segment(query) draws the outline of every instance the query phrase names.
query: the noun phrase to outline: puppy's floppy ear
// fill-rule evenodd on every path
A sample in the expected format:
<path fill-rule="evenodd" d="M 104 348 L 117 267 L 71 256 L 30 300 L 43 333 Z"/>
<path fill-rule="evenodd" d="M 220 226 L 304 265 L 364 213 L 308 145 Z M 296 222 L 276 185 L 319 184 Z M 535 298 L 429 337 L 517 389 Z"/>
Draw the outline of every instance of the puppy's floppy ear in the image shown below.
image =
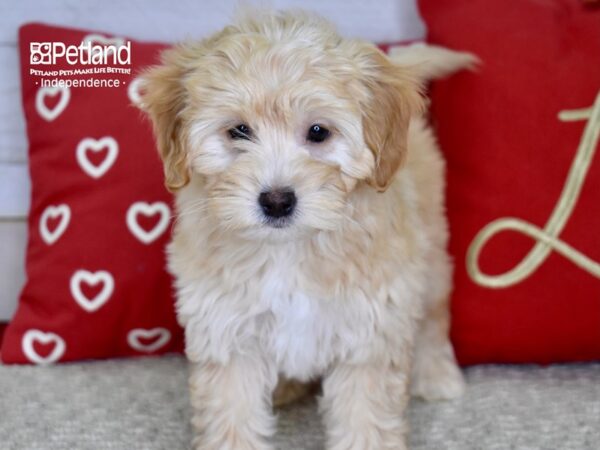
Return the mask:
<path fill-rule="evenodd" d="M 189 181 L 189 168 L 187 159 L 185 138 L 182 134 L 182 114 L 186 98 L 183 80 L 185 69 L 182 63 L 183 59 L 179 47 L 162 52 L 161 60 L 162 64 L 151 68 L 143 74 L 140 80 L 141 92 L 141 100 L 138 105 L 141 109 L 147 113 L 152 121 L 158 149 L 164 163 L 165 185 L 171 192 L 184 187 Z"/>
<path fill-rule="evenodd" d="M 383 53 L 373 46 L 369 45 L 364 45 L 360 53 L 359 62 L 364 77 L 363 82 L 369 93 L 368 97 L 362 106 L 362 119 L 364 138 L 375 159 L 375 166 L 373 175 L 366 181 L 380 192 L 385 191 L 391 183 L 395 174 L 405 157 L 407 146 L 408 128 L 411 117 L 421 112 L 424 106 L 420 84 L 409 68 L 393 64 Z"/>

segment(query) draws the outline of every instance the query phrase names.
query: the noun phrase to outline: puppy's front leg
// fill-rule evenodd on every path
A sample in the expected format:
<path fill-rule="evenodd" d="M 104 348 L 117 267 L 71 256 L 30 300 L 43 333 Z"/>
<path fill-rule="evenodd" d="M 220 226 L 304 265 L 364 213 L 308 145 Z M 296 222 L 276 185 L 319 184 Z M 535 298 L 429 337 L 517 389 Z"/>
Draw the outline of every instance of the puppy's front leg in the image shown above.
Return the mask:
<path fill-rule="evenodd" d="M 274 434 L 276 426 L 275 419 L 272 413 L 271 396 L 277 381 L 277 373 L 266 363 L 257 358 L 233 356 L 226 365 L 211 363 L 192 363 L 190 381 L 191 401 L 193 410 L 192 423 L 195 434 L 193 445 L 194 450 L 272 450 L 269 438 Z"/>
<path fill-rule="evenodd" d="M 336 367 L 323 383 L 323 392 L 322 405 L 327 431 L 327 449 L 332 450 L 382 450 L 386 449 L 403 450 L 407 448 L 405 443 L 406 427 L 404 416 L 404 411 L 408 401 L 407 384 L 407 371 L 386 363 L 386 366 L 374 365 L 343 365 Z"/>

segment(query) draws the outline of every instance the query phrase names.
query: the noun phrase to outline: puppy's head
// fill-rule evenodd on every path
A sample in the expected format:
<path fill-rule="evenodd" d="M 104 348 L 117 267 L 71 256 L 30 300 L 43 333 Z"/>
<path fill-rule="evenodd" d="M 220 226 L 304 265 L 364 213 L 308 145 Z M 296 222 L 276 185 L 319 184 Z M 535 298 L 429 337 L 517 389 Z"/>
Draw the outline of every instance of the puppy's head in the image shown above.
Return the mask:
<path fill-rule="evenodd" d="M 309 14 L 269 13 L 244 20 L 199 43 L 182 45 L 164 52 L 161 65 L 149 70 L 143 78 L 142 107 L 152 119 L 160 153 L 164 162 L 166 182 L 168 189 L 185 191 L 191 205 L 196 191 L 203 214 L 213 215 L 221 227 L 257 236 L 289 233 L 293 230 L 336 229 L 346 213 L 347 199 L 351 191 L 362 185 L 382 192 L 388 187 L 405 154 L 409 119 L 421 106 L 419 87 L 408 69 L 392 64 L 385 55 L 367 42 L 342 39 L 328 23 Z"/>

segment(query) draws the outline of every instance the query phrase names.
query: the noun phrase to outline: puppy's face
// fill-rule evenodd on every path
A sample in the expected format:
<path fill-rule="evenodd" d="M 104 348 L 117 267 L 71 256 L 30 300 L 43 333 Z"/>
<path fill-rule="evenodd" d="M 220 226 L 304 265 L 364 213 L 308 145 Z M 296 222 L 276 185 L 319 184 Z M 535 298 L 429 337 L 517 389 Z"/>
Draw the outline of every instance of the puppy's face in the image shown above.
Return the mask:
<path fill-rule="evenodd" d="M 255 238 L 292 235 L 297 232 L 336 229 L 346 213 L 348 195 L 356 186 L 366 183 L 381 191 L 386 189 L 401 162 L 406 146 L 406 134 L 410 115 L 421 105 L 417 86 L 404 69 L 392 65 L 385 56 L 368 43 L 343 40 L 322 20 L 303 16 L 276 15 L 256 20 L 247 20 L 195 45 L 184 45 L 163 54 L 163 65 L 150 70 L 143 79 L 143 106 L 153 120 L 159 148 L 164 161 L 167 186 L 174 191 L 190 184 L 201 187 L 202 197 L 191 202 L 216 219 L 221 227 Z"/>

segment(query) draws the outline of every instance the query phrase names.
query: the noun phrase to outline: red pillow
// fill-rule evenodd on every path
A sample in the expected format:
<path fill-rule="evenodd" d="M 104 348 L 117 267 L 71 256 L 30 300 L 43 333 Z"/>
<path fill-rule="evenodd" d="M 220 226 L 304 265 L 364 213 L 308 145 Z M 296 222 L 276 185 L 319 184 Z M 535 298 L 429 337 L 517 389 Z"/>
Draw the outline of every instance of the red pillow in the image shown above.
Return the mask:
<path fill-rule="evenodd" d="M 23 103 L 29 141 L 29 160 L 32 183 L 32 199 L 28 225 L 29 235 L 26 262 L 27 282 L 22 292 L 16 314 L 6 330 L 1 351 L 2 361 L 8 363 L 40 363 L 182 351 L 182 332 L 175 319 L 170 278 L 165 270 L 164 244 L 169 240 L 172 198 L 163 185 L 162 166 L 156 151 L 150 127 L 130 98 L 135 97 L 134 74 L 139 68 L 157 62 L 157 53 L 165 46 L 130 41 L 130 62 L 126 62 L 127 50 L 122 47 L 120 60 L 112 61 L 113 50 L 109 50 L 107 64 L 83 64 L 93 56 L 94 49 L 84 48 L 69 61 L 59 56 L 55 64 L 42 64 L 62 49 L 51 47 L 55 43 L 78 46 L 82 43 L 127 44 L 124 38 L 31 23 L 19 29 Z M 97 80 L 97 84 L 119 81 L 119 87 L 41 87 L 42 80 Z M 80 69 L 82 74 L 64 75 L 53 71 Z"/>
<path fill-rule="evenodd" d="M 600 360 L 600 154 L 596 156 L 600 118 L 600 9 L 586 8 L 580 0 L 541 2 L 537 0 L 457 0 L 450 2 L 421 0 L 421 9 L 428 25 L 430 42 L 475 53 L 483 60 L 478 73 L 465 73 L 435 84 L 432 89 L 433 118 L 448 161 L 448 204 L 451 228 L 451 249 L 456 263 L 452 336 L 461 364 L 492 362 L 547 362 Z"/>

